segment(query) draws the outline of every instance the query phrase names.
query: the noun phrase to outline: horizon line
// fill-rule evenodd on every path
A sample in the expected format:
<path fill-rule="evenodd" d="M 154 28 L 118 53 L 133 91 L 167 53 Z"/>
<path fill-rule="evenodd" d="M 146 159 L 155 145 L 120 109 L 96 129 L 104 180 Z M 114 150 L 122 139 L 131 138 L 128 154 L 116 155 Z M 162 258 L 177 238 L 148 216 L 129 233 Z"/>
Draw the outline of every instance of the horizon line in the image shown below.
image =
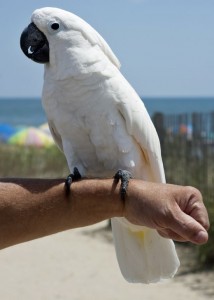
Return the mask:
<path fill-rule="evenodd" d="M 156 99 L 154 98 L 161 99 L 168 99 L 185 98 L 214 98 L 214 95 L 165 95 L 167 96 L 161 95 L 139 95 L 141 99 L 151 98 L 152 99 Z M 18 99 L 16 100 L 25 99 L 40 99 L 43 97 L 41 96 L 0 96 L 0 100 L 10 100 Z"/>

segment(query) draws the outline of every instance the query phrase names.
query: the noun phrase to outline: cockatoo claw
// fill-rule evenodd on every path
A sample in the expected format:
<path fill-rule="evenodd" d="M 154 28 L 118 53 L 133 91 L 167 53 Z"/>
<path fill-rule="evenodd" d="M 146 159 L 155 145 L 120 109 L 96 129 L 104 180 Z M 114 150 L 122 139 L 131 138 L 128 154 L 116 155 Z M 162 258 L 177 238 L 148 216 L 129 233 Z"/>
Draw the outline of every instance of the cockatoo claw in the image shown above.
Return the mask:
<path fill-rule="evenodd" d="M 69 195 L 70 191 L 70 187 L 72 183 L 72 182 L 80 180 L 82 177 L 80 173 L 79 172 L 78 168 L 75 167 L 73 170 L 73 173 L 69 174 L 66 179 L 65 182 L 65 190 L 67 195 Z"/>
<path fill-rule="evenodd" d="M 120 192 L 122 200 L 125 200 L 125 196 L 126 194 L 129 181 L 132 177 L 131 173 L 129 171 L 125 170 L 118 170 L 114 176 L 114 178 L 117 183 L 118 183 L 120 179 L 121 181 L 121 183 Z"/>

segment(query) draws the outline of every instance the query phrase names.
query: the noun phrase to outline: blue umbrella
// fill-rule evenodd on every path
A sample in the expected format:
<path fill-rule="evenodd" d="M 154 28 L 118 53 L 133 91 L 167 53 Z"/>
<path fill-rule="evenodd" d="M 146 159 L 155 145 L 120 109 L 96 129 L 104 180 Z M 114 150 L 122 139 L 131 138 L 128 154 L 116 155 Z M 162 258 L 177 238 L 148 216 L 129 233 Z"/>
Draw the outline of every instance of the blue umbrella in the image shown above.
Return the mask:
<path fill-rule="evenodd" d="M 18 131 L 18 129 L 8 124 L 0 123 L 0 142 L 7 142 L 8 139 L 14 134 Z"/>

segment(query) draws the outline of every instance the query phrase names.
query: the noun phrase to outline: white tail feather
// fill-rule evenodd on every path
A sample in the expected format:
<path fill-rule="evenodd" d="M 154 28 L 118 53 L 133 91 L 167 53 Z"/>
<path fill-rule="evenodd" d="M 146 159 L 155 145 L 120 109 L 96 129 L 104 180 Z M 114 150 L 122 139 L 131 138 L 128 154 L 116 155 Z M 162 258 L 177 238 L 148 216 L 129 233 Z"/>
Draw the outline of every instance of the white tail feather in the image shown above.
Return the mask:
<path fill-rule="evenodd" d="M 180 264 L 178 259 L 173 241 L 168 239 L 163 238 L 158 234 L 156 230 L 150 229 L 143 227 L 141 231 L 136 231 L 135 227 L 128 227 L 126 223 L 120 218 L 115 218 L 111 220 L 115 247 L 118 261 L 121 271 L 125 279 L 130 282 L 153 283 L 160 281 L 164 279 L 168 279 L 174 276 Z"/>

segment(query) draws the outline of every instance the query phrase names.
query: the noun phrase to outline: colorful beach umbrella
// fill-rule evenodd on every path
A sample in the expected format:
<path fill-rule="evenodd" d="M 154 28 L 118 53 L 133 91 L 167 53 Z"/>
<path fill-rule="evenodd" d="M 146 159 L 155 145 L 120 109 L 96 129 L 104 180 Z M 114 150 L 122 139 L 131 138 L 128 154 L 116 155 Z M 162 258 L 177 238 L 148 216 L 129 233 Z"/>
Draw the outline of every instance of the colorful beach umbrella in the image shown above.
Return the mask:
<path fill-rule="evenodd" d="M 53 145 L 54 143 L 52 138 L 39 129 L 34 127 L 29 127 L 27 128 L 22 130 L 18 132 L 9 138 L 8 142 L 9 144 L 25 146 L 25 145 L 29 146 L 46 147 Z"/>

